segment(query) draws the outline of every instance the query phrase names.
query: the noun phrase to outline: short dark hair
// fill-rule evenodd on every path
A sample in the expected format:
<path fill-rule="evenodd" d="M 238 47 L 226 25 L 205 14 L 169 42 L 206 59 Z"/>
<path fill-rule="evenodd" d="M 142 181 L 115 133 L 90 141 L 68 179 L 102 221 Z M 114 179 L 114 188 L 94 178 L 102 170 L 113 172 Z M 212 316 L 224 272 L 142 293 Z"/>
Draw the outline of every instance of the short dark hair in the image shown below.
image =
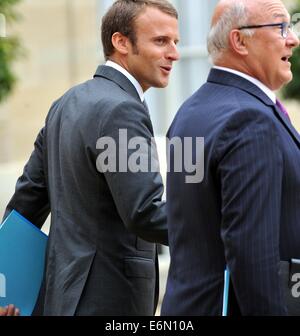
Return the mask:
<path fill-rule="evenodd" d="M 166 0 L 117 0 L 108 10 L 102 20 L 101 35 L 104 55 L 106 60 L 114 53 L 114 47 L 111 40 L 114 33 L 118 32 L 127 37 L 135 48 L 136 42 L 136 36 L 134 24 L 136 19 L 146 7 L 154 7 L 167 14 L 178 19 L 178 13 L 171 3 Z"/>

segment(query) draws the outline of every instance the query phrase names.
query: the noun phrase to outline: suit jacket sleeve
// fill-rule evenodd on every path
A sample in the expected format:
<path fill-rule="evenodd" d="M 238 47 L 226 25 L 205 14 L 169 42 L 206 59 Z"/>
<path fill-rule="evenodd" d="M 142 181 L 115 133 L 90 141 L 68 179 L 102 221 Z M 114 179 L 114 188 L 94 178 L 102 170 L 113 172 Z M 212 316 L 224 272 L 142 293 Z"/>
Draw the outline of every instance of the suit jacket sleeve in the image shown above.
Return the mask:
<path fill-rule="evenodd" d="M 14 208 L 16 210 L 38 227 L 41 228 L 47 217 L 50 211 L 47 186 L 45 175 L 44 158 L 44 127 L 38 135 L 34 145 L 34 150 L 31 155 L 29 160 L 24 168 L 22 176 L 20 176 L 16 184 L 15 192 L 7 206 L 4 216 L 5 219 Z"/>
<path fill-rule="evenodd" d="M 231 277 L 234 289 L 242 314 L 247 315 L 285 315 L 287 312 L 280 283 L 279 274 L 280 248 L 279 244 L 281 211 L 281 189 L 283 169 L 283 158 L 275 127 L 271 119 L 253 110 L 235 114 L 228 122 L 221 138 L 217 153 L 218 159 L 217 172 L 221 184 L 222 204 L 222 224 L 221 233 L 225 248 L 225 257 L 231 273 Z"/>
<path fill-rule="evenodd" d="M 158 166 L 158 157 L 154 141 L 151 121 L 149 116 L 141 103 L 133 101 L 120 103 L 108 115 L 101 128 L 100 137 L 109 137 L 115 140 L 117 150 L 116 163 L 116 171 L 103 171 L 120 216 L 128 229 L 143 239 L 152 242 L 156 242 L 168 245 L 167 226 L 165 203 L 161 199 L 163 192 L 163 185 L 161 176 L 158 169 L 151 173 L 151 159 L 152 161 L 152 166 Z M 141 163 L 143 167 L 141 171 L 134 171 L 132 164 Z M 126 131 L 128 142 L 119 139 L 120 132 Z M 134 140 L 142 141 L 143 147 L 136 146 Z M 122 172 L 124 165 L 127 166 L 126 172 Z M 123 160 L 119 158 L 120 150 Z"/>

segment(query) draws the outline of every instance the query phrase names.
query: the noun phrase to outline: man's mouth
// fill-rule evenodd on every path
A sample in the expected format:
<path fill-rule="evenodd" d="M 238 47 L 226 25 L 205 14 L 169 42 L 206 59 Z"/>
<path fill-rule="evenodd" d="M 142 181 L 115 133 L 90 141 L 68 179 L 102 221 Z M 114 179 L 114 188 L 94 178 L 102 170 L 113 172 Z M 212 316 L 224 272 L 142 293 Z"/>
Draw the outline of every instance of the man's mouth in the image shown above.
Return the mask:
<path fill-rule="evenodd" d="M 289 59 L 291 56 L 292 55 L 288 55 L 281 58 L 281 60 L 285 62 L 289 63 Z"/>
<path fill-rule="evenodd" d="M 162 69 L 168 73 L 170 73 L 172 69 L 172 66 L 165 65 L 167 66 L 161 66 L 161 70 Z"/>

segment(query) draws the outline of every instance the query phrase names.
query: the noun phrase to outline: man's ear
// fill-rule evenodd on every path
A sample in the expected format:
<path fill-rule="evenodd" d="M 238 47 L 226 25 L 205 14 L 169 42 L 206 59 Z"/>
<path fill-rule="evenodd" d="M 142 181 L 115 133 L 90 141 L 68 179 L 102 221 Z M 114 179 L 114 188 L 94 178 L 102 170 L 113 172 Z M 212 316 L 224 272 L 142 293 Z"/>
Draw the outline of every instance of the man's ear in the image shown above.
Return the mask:
<path fill-rule="evenodd" d="M 125 36 L 118 32 L 117 32 L 112 35 L 112 43 L 115 49 L 115 50 L 124 55 L 125 55 L 128 53 L 129 41 L 128 37 Z"/>
<path fill-rule="evenodd" d="M 239 54 L 244 56 L 248 55 L 248 51 L 247 42 L 248 37 L 243 34 L 240 30 L 236 29 L 235 29 L 230 32 L 229 39 L 230 46 L 232 49 L 234 51 Z"/>

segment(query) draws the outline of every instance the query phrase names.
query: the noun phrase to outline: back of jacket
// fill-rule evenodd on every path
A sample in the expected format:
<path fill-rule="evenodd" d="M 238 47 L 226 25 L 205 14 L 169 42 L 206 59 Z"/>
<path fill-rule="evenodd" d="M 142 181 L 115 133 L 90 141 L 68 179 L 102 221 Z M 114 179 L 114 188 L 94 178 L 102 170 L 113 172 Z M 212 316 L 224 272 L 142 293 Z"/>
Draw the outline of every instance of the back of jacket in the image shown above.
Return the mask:
<path fill-rule="evenodd" d="M 119 162 L 120 146 L 126 146 L 123 138 L 119 139 L 120 131 L 127 135 L 128 141 L 135 136 L 145 138 L 150 147 L 153 132 L 149 115 L 131 83 L 122 74 L 111 68 L 99 67 L 94 79 L 73 88 L 53 104 L 47 117 L 45 127 L 39 135 L 35 144 L 35 149 L 17 185 L 16 192 L 8 207 L 8 211 L 14 207 L 40 227 L 47 213 L 51 210 L 51 223 L 47 253 L 47 261 L 42 295 L 43 299 L 42 310 L 44 315 L 153 315 L 155 296 L 156 272 L 155 268 L 156 254 L 155 242 L 167 243 L 165 204 L 160 200 L 163 191 L 161 178 L 159 172 L 132 172 L 128 169 L 120 172 L 120 165 L 124 165 L 134 150 L 126 150 L 127 157 L 123 157 L 123 163 Z M 106 154 L 115 161 L 115 169 L 101 171 L 101 167 L 97 167 L 97 160 L 101 154 Z M 99 145 L 100 139 L 109 139 L 116 144 L 109 148 Z M 44 202 L 39 201 L 40 214 L 38 216 L 36 207 L 38 196 L 43 196 Z M 30 199 L 31 205 L 21 203 L 22 194 Z"/>

